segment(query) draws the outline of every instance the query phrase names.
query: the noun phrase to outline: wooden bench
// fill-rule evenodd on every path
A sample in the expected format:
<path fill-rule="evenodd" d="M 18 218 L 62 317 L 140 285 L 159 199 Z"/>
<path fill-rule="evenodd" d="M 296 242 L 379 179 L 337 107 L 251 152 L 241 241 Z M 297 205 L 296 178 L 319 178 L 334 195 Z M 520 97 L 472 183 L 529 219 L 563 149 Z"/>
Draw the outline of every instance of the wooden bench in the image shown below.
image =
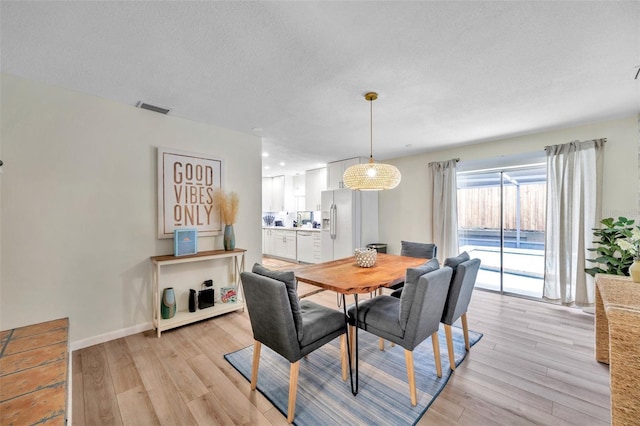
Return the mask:
<path fill-rule="evenodd" d="M 43 423 L 50 425 L 65 425 L 67 417 L 68 350 L 68 317 L 38 324 L 13 329 L 0 332 L 0 425 L 17 425 Z"/>

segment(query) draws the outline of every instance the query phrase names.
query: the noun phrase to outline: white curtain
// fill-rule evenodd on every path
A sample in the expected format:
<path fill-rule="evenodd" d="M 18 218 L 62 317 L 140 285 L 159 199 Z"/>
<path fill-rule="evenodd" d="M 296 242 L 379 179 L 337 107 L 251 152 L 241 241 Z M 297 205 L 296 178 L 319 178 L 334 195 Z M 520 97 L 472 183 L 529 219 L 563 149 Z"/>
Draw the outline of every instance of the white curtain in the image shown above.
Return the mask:
<path fill-rule="evenodd" d="M 579 306 L 591 306 L 594 302 L 595 290 L 593 277 L 584 273 L 586 258 L 593 255 L 587 249 L 593 247 L 592 229 L 598 227 L 601 219 L 602 177 L 605 138 L 583 142 L 575 141 L 570 143 L 546 147 L 547 161 L 547 198 L 545 240 L 545 274 L 543 296 L 548 299 L 558 301 L 564 304 L 575 304 Z"/>
<path fill-rule="evenodd" d="M 438 256 L 441 260 L 458 255 L 458 231 L 457 208 L 457 180 L 456 175 L 457 159 L 453 159 L 448 161 L 429 163 L 432 187 L 432 219 L 431 228 L 433 240 L 437 247 Z"/>

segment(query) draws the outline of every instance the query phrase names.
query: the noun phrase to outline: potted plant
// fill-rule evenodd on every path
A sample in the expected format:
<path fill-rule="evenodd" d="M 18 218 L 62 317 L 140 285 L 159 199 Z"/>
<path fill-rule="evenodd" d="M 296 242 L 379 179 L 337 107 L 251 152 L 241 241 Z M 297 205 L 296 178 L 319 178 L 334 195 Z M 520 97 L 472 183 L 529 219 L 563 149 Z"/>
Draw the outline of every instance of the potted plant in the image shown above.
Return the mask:
<path fill-rule="evenodd" d="M 593 229 L 593 235 L 597 238 L 593 242 L 599 246 L 588 250 L 597 253 L 598 257 L 586 260 L 597 265 L 590 268 L 586 268 L 585 272 L 593 276 L 598 273 L 629 276 L 630 272 L 630 268 L 636 260 L 639 274 L 637 280 L 640 281 L 640 227 L 634 225 L 635 221 L 624 217 L 618 217 L 618 219 L 609 218 L 603 219 L 600 223 L 605 227 Z"/>

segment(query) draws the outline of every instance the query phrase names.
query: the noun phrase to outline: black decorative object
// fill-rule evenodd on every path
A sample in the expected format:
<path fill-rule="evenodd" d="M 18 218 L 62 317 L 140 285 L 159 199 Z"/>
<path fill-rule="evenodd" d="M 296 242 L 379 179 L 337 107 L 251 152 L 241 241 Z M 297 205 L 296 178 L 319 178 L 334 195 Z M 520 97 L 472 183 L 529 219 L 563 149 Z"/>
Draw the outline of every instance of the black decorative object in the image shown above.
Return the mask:
<path fill-rule="evenodd" d="M 189 312 L 195 312 L 196 310 L 196 299 L 197 297 L 196 290 L 192 289 L 190 289 L 189 296 L 189 300 L 188 304 L 189 308 Z"/>
<path fill-rule="evenodd" d="M 212 288 L 213 284 L 213 280 L 207 280 L 203 282 L 204 289 L 198 292 L 198 308 L 203 309 L 208 308 L 214 306 L 214 289 Z"/>

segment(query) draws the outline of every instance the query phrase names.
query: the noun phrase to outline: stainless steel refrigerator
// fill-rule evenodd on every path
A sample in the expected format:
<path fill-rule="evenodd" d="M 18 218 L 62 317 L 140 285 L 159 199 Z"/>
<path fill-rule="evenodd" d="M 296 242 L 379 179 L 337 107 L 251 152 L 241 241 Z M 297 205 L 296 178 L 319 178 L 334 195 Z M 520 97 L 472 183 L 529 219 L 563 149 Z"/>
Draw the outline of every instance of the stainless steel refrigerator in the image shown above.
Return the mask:
<path fill-rule="evenodd" d="M 337 189 L 339 190 L 322 191 L 321 196 L 321 215 L 322 219 L 321 238 L 321 262 L 352 256 L 356 247 L 364 247 L 368 244 L 378 242 L 378 193 L 371 191 L 355 191 L 348 189 Z"/>

